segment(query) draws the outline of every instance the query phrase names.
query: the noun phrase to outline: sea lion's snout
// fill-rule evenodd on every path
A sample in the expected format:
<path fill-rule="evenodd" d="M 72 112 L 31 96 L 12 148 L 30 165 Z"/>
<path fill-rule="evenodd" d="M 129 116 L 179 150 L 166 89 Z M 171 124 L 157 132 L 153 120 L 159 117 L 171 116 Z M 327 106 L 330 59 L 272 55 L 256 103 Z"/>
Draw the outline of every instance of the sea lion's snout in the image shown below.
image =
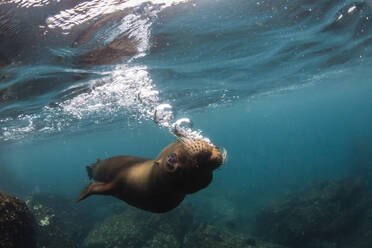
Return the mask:
<path fill-rule="evenodd" d="M 210 157 L 211 165 L 215 167 L 213 168 L 216 169 L 220 167 L 224 162 L 224 155 L 220 150 L 218 147 L 213 147 L 211 153 Z"/>
<path fill-rule="evenodd" d="M 218 147 L 214 146 L 214 145 L 202 140 L 198 140 L 196 141 L 188 141 L 184 142 L 184 148 L 187 152 L 196 162 L 197 167 L 210 168 L 208 169 L 214 170 L 221 166 L 223 164 L 224 160 L 224 156 L 223 154 Z"/>

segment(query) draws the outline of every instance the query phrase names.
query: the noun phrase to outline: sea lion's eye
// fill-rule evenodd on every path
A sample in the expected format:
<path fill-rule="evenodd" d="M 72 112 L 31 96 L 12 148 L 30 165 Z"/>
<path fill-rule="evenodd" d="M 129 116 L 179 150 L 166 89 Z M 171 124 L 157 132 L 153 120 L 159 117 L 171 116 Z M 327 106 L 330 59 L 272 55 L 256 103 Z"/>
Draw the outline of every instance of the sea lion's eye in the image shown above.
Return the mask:
<path fill-rule="evenodd" d="M 177 162 L 177 158 L 176 154 L 172 153 L 174 154 L 169 155 L 167 159 L 167 164 L 173 167 L 174 167 Z"/>

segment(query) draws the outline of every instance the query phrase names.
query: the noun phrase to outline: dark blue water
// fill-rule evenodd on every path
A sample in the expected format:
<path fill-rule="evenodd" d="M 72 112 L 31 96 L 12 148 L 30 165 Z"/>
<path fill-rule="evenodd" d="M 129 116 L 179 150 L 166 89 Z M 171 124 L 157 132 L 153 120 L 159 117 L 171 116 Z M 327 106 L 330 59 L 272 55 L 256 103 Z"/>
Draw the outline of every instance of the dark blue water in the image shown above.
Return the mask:
<path fill-rule="evenodd" d="M 187 200 L 198 205 L 200 218 L 216 215 L 230 220 L 243 215 L 249 220 L 256 208 L 278 196 L 326 179 L 356 175 L 371 180 L 372 127 L 372 5 L 370 1 L 313 0 L 283 1 L 227 1 L 203 0 L 176 4 L 169 7 L 147 3 L 126 6 L 112 1 L 110 11 L 93 11 L 96 15 L 84 16 L 94 5 L 70 14 L 83 18 L 61 17 L 62 10 L 72 8 L 75 4 L 68 1 L 52 2 L 41 7 L 19 8 L 11 1 L 0 8 L 1 19 L 9 20 L 0 26 L 0 61 L 3 65 L 0 71 L 0 153 L 3 175 L 7 174 L 6 190 L 22 195 L 34 192 L 52 192 L 75 197 L 88 181 L 84 167 L 99 158 L 121 155 L 155 157 L 166 145 L 175 140 L 171 132 L 176 120 L 186 117 L 192 121 L 193 129 L 228 151 L 228 160 L 223 168 L 215 173 L 214 181 L 205 191 L 189 196 Z M 169 104 L 169 119 L 155 123 L 156 111 L 163 104 Z M 130 41 L 128 46 L 114 51 L 103 50 L 116 40 Z M 202 206 L 213 206 L 207 212 Z"/>

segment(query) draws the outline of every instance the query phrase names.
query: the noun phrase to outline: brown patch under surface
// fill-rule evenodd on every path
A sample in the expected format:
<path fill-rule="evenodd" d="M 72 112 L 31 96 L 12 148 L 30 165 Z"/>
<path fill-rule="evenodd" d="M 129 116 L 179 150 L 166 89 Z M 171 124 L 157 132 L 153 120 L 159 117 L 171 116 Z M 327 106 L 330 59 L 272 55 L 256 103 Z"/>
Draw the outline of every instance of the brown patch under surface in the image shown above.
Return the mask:
<path fill-rule="evenodd" d="M 134 42 L 127 37 L 125 37 L 116 39 L 103 48 L 92 51 L 85 54 L 81 56 L 80 62 L 84 64 L 95 65 L 99 65 L 110 64 L 118 62 L 123 59 L 127 57 L 133 56 L 137 53 L 137 49 Z"/>

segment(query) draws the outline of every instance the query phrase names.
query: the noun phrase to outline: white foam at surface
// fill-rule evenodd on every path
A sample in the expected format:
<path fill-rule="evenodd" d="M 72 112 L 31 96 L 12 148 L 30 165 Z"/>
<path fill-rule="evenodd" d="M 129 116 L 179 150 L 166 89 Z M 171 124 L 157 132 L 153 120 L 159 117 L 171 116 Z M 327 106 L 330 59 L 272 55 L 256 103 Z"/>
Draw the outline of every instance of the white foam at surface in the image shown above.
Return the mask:
<path fill-rule="evenodd" d="M 121 34 L 125 34 L 136 43 L 138 53 L 130 60 L 114 66 L 107 67 L 104 72 L 93 72 L 100 76 L 94 79 L 90 79 L 86 82 L 81 82 L 65 90 L 68 90 L 80 85 L 88 86 L 90 90 L 74 97 L 57 103 L 55 107 L 45 106 L 39 114 L 22 115 L 1 121 L 6 125 L 1 129 L 0 138 L 5 140 L 20 139 L 29 133 L 51 133 L 60 132 L 69 127 L 85 123 L 81 125 L 95 124 L 99 124 L 101 120 L 115 120 L 130 117 L 140 121 L 144 119 L 152 119 L 161 127 L 168 128 L 170 132 L 178 132 L 192 139 L 203 139 L 209 142 L 207 138 L 203 137 L 200 130 L 192 130 L 192 125 L 187 126 L 185 118 L 173 122 L 174 113 L 171 105 L 162 103 L 159 97 L 159 92 L 150 76 L 146 66 L 132 63 L 134 59 L 145 55 L 150 46 L 152 18 L 165 8 L 180 3 L 188 2 L 190 0 L 131 0 L 127 1 L 115 0 L 94 0 L 81 3 L 70 9 L 64 10 L 46 20 L 48 28 L 59 28 L 67 32 L 75 26 L 87 21 L 118 11 L 139 6 L 145 4 L 145 14 L 133 12 L 122 17 L 119 24 L 111 29 L 104 42 L 109 43 Z"/>
<path fill-rule="evenodd" d="M 0 2 L 0 6 L 2 4 L 16 4 L 18 8 L 26 8 L 37 7 L 41 7 L 49 4 L 53 1 L 47 0 L 3 0 Z"/>
<path fill-rule="evenodd" d="M 98 79 L 92 80 L 91 85 L 91 91 L 86 93 L 81 94 L 71 99 L 65 101 L 59 104 L 60 109 L 65 113 L 75 118 L 80 119 L 92 116 L 98 116 L 103 113 L 108 116 L 123 113 L 128 109 L 139 113 L 138 119 L 147 118 L 152 118 L 153 112 L 153 105 L 158 103 L 158 93 L 149 75 L 145 66 L 130 66 L 122 64 L 114 67 L 110 73 L 110 74 Z M 141 98 L 138 97 L 140 94 Z"/>
<path fill-rule="evenodd" d="M 126 1 L 118 0 L 91 0 L 78 4 L 70 9 L 61 11 L 57 14 L 46 19 L 46 23 L 49 28 L 59 28 L 63 30 L 69 30 L 78 25 L 97 18 L 98 17 L 109 14 L 119 11 L 140 6 L 143 4 L 151 4 L 154 6 L 158 6 L 159 10 L 181 3 L 187 2 L 190 0 L 130 0 Z"/>

